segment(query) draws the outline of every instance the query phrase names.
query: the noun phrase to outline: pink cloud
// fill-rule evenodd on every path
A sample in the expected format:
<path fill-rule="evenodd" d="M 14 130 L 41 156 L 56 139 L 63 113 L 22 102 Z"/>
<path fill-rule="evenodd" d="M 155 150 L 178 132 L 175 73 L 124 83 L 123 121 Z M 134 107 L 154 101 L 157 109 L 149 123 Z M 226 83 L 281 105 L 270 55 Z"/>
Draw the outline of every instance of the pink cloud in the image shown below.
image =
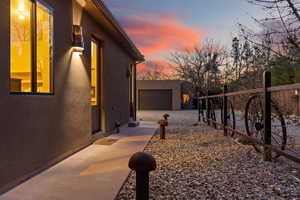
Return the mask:
<path fill-rule="evenodd" d="M 169 51 L 193 47 L 200 39 L 204 37 L 204 34 L 196 28 L 186 26 L 180 19 L 180 18 L 174 15 L 157 13 L 151 13 L 147 12 L 144 16 L 132 16 L 124 17 L 120 20 L 126 31 L 141 50 L 145 55 L 154 53 L 158 51 Z"/>
<path fill-rule="evenodd" d="M 127 33 L 141 51 L 148 59 L 145 63 L 139 65 L 138 71 L 153 70 L 158 67 L 166 74 L 175 70 L 161 57 L 168 54 L 169 51 L 180 50 L 194 47 L 196 43 L 207 35 L 202 30 L 189 26 L 184 23 L 180 14 L 177 14 L 165 12 L 151 12 L 143 9 L 123 7 L 113 7 L 112 11 L 122 13 L 122 17 L 118 17 L 121 24 Z M 109 0 L 113 2 L 118 0 Z"/>

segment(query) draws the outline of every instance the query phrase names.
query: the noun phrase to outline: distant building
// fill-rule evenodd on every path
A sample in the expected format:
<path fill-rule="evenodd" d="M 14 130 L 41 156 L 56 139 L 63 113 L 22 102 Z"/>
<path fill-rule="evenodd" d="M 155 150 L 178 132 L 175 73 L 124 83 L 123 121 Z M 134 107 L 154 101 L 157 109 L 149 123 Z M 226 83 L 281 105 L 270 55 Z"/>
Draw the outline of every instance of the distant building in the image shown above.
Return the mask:
<path fill-rule="evenodd" d="M 138 106 L 137 106 L 139 110 L 179 110 L 185 108 L 189 108 L 191 104 L 192 96 L 192 84 L 188 82 L 179 80 L 137 80 L 137 102 Z"/>

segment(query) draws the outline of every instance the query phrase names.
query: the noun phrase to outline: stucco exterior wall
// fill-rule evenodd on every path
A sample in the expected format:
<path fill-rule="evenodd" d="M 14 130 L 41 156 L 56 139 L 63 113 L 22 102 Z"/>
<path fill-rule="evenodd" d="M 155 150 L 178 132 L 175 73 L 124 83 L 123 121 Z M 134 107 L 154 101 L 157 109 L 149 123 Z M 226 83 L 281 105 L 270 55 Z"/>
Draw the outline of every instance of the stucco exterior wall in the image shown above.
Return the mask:
<path fill-rule="evenodd" d="M 54 95 L 11 95 L 9 89 L 10 59 L 10 0 L 0 0 L 0 7 L 0 50 L 0 124 L 1 128 L 0 141 L 0 192 L 31 175 L 39 170 L 44 168 L 83 147 L 90 144 L 92 140 L 90 94 L 90 43 L 91 35 L 95 34 L 104 41 L 103 98 L 102 108 L 105 121 L 104 131 L 111 131 L 114 127 L 114 121 L 118 120 L 124 123 L 129 120 L 129 88 L 126 73 L 127 68 L 133 61 L 117 43 L 86 13 L 82 14 L 81 23 L 83 27 L 86 47 L 83 56 L 76 55 L 71 51 L 72 39 L 72 28 L 73 20 L 71 0 L 45 0 L 54 10 Z"/>
<path fill-rule="evenodd" d="M 94 19 L 89 16 L 85 11 L 82 16 L 81 23 L 84 29 L 84 35 L 86 47 L 85 46 L 86 61 L 87 66 L 91 65 L 90 61 L 91 39 L 93 37 L 103 42 L 103 46 L 104 66 L 102 74 L 102 98 L 103 98 L 101 108 L 103 112 L 102 118 L 104 127 L 103 127 L 105 132 L 112 131 L 115 127 L 115 121 L 119 121 L 123 124 L 128 122 L 129 117 L 130 113 L 129 98 L 129 77 L 127 77 L 127 70 L 130 64 L 134 62 L 118 44 L 111 38 L 109 36 Z M 90 74 L 90 69 L 88 69 L 88 73 Z"/>
<path fill-rule="evenodd" d="M 138 80 L 137 83 L 137 94 L 140 89 L 172 89 L 172 106 L 173 110 L 180 110 L 181 108 L 182 99 L 181 94 L 181 81 L 175 80 Z M 140 100 L 137 100 L 137 104 L 139 101 Z M 137 95 L 137 99 L 138 97 L 140 95 Z"/>

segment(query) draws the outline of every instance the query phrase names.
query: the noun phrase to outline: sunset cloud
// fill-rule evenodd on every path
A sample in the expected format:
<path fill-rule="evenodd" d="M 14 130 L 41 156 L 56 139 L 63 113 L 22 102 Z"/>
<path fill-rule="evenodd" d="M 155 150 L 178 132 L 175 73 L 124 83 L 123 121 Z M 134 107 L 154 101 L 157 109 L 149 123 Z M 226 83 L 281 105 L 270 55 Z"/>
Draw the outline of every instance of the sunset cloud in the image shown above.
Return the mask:
<path fill-rule="evenodd" d="M 164 15 L 160 13 L 154 14 L 156 13 L 146 13 L 146 15 L 140 16 L 127 16 L 120 19 L 121 23 L 126 31 L 144 54 L 150 54 L 154 53 L 158 51 L 169 51 L 176 50 L 193 47 L 200 39 L 205 35 L 195 28 L 189 27 L 182 23 L 179 17 L 174 16 L 170 15 Z"/>
<path fill-rule="evenodd" d="M 232 44 L 232 39 L 238 31 L 236 24 L 240 23 L 250 27 L 256 29 L 256 26 L 252 26 L 252 20 L 250 16 L 254 16 L 260 19 L 267 17 L 263 9 L 258 9 L 247 1 L 235 0 L 225 1 L 213 0 L 159 0 L 104 0 L 107 4 L 122 26 L 125 29 L 136 45 L 140 49 L 147 59 L 153 63 L 159 60 L 167 61 L 166 57 L 168 57 L 171 51 L 184 49 L 193 47 L 195 43 L 204 38 L 212 38 L 230 48 Z"/>
<path fill-rule="evenodd" d="M 166 57 L 172 51 L 192 48 L 205 36 L 204 31 L 187 25 L 183 21 L 184 17 L 179 14 L 164 12 L 152 12 L 144 9 L 128 7 L 115 6 L 112 7 L 112 11 L 117 14 L 119 22 L 136 45 L 145 56 L 147 61 L 138 66 L 138 71 L 148 71 L 155 70 L 158 68 L 164 73 L 169 73 L 175 70 L 167 63 L 165 56 Z M 116 2 L 117 0 L 109 0 Z"/>

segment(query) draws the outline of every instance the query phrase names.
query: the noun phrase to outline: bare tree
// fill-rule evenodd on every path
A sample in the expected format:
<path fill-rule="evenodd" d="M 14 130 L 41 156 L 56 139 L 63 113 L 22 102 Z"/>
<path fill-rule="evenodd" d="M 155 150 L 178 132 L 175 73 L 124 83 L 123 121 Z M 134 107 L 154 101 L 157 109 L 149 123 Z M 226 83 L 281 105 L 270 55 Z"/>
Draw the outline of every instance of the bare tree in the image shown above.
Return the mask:
<path fill-rule="evenodd" d="M 300 16 L 299 12 L 300 6 L 300 0 L 247 0 L 251 3 L 262 7 L 266 11 L 267 17 L 263 19 L 258 19 L 253 17 L 254 21 L 262 27 L 262 31 L 258 32 L 253 31 L 247 27 L 241 24 L 239 24 L 241 32 L 245 39 L 254 44 L 262 47 L 268 49 L 274 55 L 280 57 L 285 57 L 292 61 L 296 60 L 295 56 L 300 53 L 299 33 L 300 27 Z M 266 38 L 270 39 L 267 44 L 262 41 L 267 41 Z"/>
<path fill-rule="evenodd" d="M 169 60 L 171 65 L 175 67 L 178 77 L 184 80 L 189 81 L 193 84 L 194 88 L 198 91 L 204 92 L 206 88 L 216 88 L 220 85 L 221 81 L 220 68 L 224 63 L 227 57 L 227 53 L 226 49 L 211 39 L 207 39 L 192 49 L 188 50 L 174 52 L 170 54 Z"/>
<path fill-rule="evenodd" d="M 246 40 L 242 36 L 239 38 L 237 37 L 233 38 L 232 45 L 232 49 L 231 54 L 232 62 L 230 62 L 228 67 L 230 68 L 229 74 L 233 77 L 231 80 L 232 87 L 235 89 L 241 89 L 241 88 L 245 89 L 254 88 L 261 83 L 260 76 L 264 70 L 268 69 L 271 59 L 271 54 L 269 48 L 263 48 L 265 47 L 255 45 Z M 267 37 L 263 42 L 265 45 L 269 45 L 269 41 Z"/>
<path fill-rule="evenodd" d="M 251 59 L 253 55 L 253 52 L 250 45 L 248 41 L 246 41 L 242 42 L 241 40 L 236 37 L 232 39 L 232 52 L 233 64 L 234 70 L 233 70 L 235 81 L 238 81 L 241 77 L 243 72 L 248 72 L 250 67 Z"/>

